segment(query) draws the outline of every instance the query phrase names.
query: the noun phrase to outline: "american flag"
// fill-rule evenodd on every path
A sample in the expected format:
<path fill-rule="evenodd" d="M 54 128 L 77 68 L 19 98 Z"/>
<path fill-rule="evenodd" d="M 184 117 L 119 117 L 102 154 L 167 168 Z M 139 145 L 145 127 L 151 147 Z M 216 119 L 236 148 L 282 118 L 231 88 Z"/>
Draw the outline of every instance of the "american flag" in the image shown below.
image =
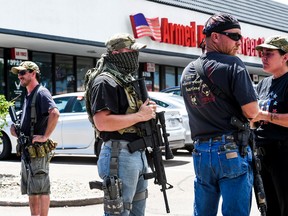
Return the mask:
<path fill-rule="evenodd" d="M 135 15 L 130 15 L 130 18 L 135 38 L 139 38 L 147 36 L 151 37 L 152 40 L 159 41 L 160 43 L 161 39 L 161 31 L 160 27 L 159 18 L 145 18 L 145 16 L 141 13 L 139 13 Z"/>

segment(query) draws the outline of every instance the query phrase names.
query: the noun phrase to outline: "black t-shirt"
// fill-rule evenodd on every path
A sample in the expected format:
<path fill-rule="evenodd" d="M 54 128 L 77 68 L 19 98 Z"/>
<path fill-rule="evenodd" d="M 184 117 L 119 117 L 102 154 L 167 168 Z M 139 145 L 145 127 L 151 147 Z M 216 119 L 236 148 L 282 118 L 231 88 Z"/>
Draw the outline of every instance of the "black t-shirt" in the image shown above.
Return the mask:
<path fill-rule="evenodd" d="M 36 101 L 35 106 L 36 109 L 37 121 L 34 127 L 34 135 L 44 135 L 47 127 L 49 112 L 48 114 L 49 109 L 56 108 L 58 108 L 57 107 L 49 91 L 45 87 L 41 86 L 36 97 Z M 21 130 L 26 136 L 30 136 L 31 130 L 30 131 L 31 125 L 31 105 L 33 96 L 38 88 L 36 86 L 31 93 L 30 95 L 25 96 L 25 99 L 24 106 L 26 102 L 26 106 L 22 108 L 26 107 L 25 112 L 23 109 L 22 111 L 22 115 L 24 112 L 23 120 L 21 120 L 22 124 L 21 125 Z"/>
<path fill-rule="evenodd" d="M 199 74 L 195 72 L 195 68 L 192 61 L 184 70 L 181 80 L 181 88 L 189 118 L 192 138 L 207 137 L 215 136 L 232 133 L 237 130 L 235 127 L 230 124 L 231 117 L 234 115 L 238 116 L 242 115 L 241 106 L 257 100 L 256 94 L 253 88 L 251 80 L 243 62 L 237 57 L 214 52 L 210 52 L 201 56 L 202 60 L 204 63 L 204 72 L 209 79 L 227 95 L 233 100 L 224 99 L 220 98 L 212 93 L 208 87 L 199 76 Z"/>
<path fill-rule="evenodd" d="M 282 76 L 276 79 L 271 76 L 264 79 L 257 85 L 257 90 L 259 98 L 259 105 L 260 109 L 264 111 L 268 111 L 272 113 L 288 113 L 288 72 Z M 261 121 L 255 133 L 258 140 L 264 139 L 277 140 L 288 140 L 288 128 L 273 124 L 266 121 Z"/>
<path fill-rule="evenodd" d="M 110 110 L 114 114 L 125 114 L 129 106 L 126 94 L 123 87 L 117 84 L 112 78 L 105 75 L 100 75 L 94 80 L 91 91 L 91 99 L 90 97 L 92 115 L 94 116 L 96 112 L 103 110 Z M 121 134 L 117 131 L 113 132 L 107 132 L 103 131 L 105 132 L 100 132 L 100 137 L 105 141 L 112 139 L 120 140 L 119 139 L 131 141 L 138 139 L 140 137 L 135 133 L 125 133 Z"/>

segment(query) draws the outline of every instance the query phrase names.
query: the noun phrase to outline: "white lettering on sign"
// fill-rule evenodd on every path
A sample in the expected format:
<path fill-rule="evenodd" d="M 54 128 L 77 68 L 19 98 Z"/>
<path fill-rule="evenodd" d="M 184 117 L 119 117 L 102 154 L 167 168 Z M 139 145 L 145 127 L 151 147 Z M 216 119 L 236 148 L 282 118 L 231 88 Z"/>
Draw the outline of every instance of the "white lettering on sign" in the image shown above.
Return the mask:
<path fill-rule="evenodd" d="M 28 50 L 26 49 L 14 48 L 14 53 L 15 59 L 28 60 Z"/>

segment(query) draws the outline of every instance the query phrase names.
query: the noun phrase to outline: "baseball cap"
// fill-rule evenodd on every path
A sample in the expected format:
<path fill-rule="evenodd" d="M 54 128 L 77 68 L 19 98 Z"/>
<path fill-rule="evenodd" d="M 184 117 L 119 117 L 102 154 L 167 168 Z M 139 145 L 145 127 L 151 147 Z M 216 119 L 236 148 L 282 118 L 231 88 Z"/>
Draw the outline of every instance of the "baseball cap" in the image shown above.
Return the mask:
<path fill-rule="evenodd" d="M 11 70 L 12 73 L 17 74 L 20 72 L 18 71 L 27 70 L 32 70 L 38 72 L 36 73 L 40 73 L 39 67 L 34 62 L 30 61 L 26 61 L 22 62 L 19 66 L 15 67 L 12 67 Z"/>
<path fill-rule="evenodd" d="M 133 36 L 127 33 L 119 33 L 114 35 L 109 39 L 107 41 L 105 44 L 109 52 L 110 51 L 119 50 L 125 48 L 131 49 L 134 50 L 139 50 L 145 48 L 146 46 L 145 44 L 137 43 Z"/>
<path fill-rule="evenodd" d="M 282 50 L 287 53 L 288 53 L 288 36 L 280 36 L 276 35 L 278 36 L 273 36 L 268 38 L 261 44 L 255 47 L 255 48 L 257 51 L 261 51 L 263 48 L 272 49 L 278 49 Z"/>
<path fill-rule="evenodd" d="M 220 33 L 226 30 L 236 28 L 241 29 L 240 25 L 237 19 L 233 16 L 229 14 L 225 13 L 218 13 L 220 14 L 215 14 L 209 18 L 206 22 L 203 30 L 203 34 L 207 37 L 211 36 L 211 33 L 214 32 Z"/>

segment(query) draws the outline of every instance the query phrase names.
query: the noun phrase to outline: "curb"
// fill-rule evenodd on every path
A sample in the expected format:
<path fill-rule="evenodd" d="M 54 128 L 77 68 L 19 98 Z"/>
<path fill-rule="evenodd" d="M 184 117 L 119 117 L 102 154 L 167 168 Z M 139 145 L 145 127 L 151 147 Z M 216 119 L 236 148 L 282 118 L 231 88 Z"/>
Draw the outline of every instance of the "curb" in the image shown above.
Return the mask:
<path fill-rule="evenodd" d="M 50 203 L 50 207 L 58 207 L 75 206 L 84 206 L 89 205 L 102 204 L 103 202 L 103 197 L 98 197 L 100 198 L 93 198 L 70 200 L 51 200 Z M 0 206 L 15 206 L 13 207 L 29 206 L 29 205 L 28 201 L 6 201 L 0 200 Z"/>

